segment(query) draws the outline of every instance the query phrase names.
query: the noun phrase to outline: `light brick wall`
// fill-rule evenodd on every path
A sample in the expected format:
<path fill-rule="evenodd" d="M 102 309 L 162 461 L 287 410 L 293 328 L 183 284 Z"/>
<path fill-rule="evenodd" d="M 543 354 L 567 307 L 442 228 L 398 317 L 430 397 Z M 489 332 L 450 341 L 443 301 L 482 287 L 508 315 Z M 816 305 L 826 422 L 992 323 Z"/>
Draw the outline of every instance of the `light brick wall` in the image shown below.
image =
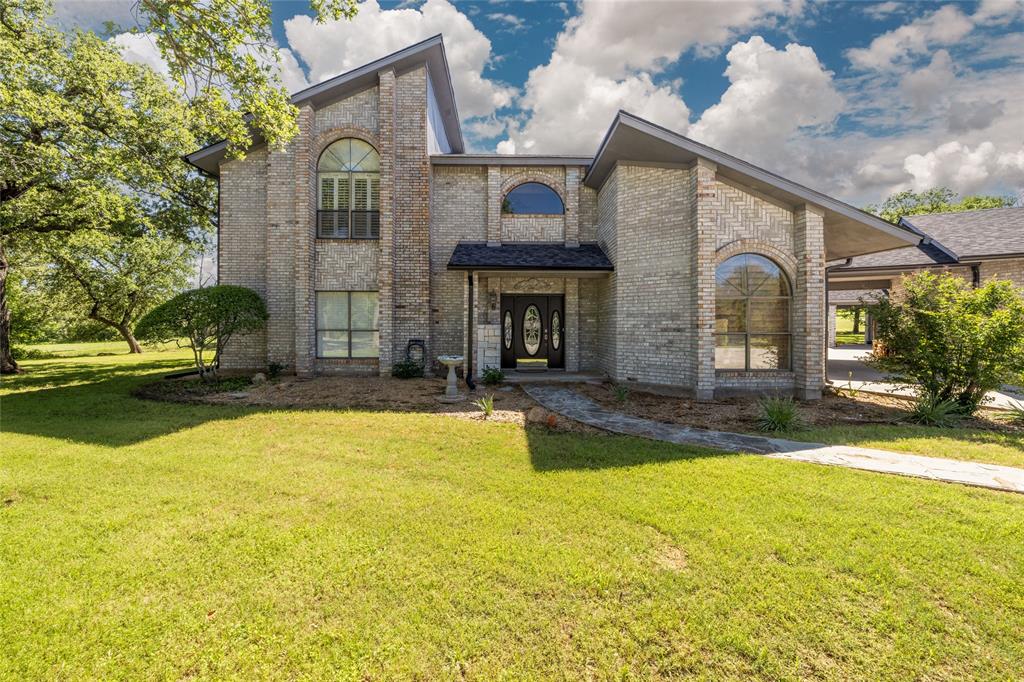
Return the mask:
<path fill-rule="evenodd" d="M 267 201 L 266 197 L 268 154 L 266 148 L 259 148 L 249 152 L 245 159 L 228 161 L 221 165 L 220 194 L 220 218 L 218 248 L 218 283 L 248 287 L 266 298 L 267 288 L 266 270 L 263 266 L 267 252 Z M 267 360 L 266 330 L 255 333 L 234 337 L 221 356 L 222 367 L 230 370 L 263 368 Z"/>
<path fill-rule="evenodd" d="M 565 222 L 562 216 L 533 215 L 501 215 L 501 242 L 562 242 L 564 238 L 564 226 Z"/>
<path fill-rule="evenodd" d="M 980 269 L 980 273 L 982 281 L 994 278 L 1007 279 L 1014 283 L 1017 287 L 1024 288 L 1024 258 L 1018 259 L 991 260 L 982 262 Z"/>
<path fill-rule="evenodd" d="M 431 316 L 430 333 L 435 354 L 466 354 L 465 326 L 462 312 L 467 296 L 467 273 L 462 271 L 449 271 L 446 266 L 458 241 L 486 242 L 488 225 L 488 168 L 481 166 L 434 166 L 433 172 L 431 204 L 430 279 L 430 308 Z"/>
<path fill-rule="evenodd" d="M 692 346 L 694 317 L 686 292 L 692 285 L 690 262 L 692 258 L 689 183 L 691 172 L 685 169 L 659 168 L 645 166 L 619 165 L 617 170 L 616 239 L 616 363 L 615 374 L 618 379 L 657 384 L 692 385 L 693 375 L 686 357 Z"/>
<path fill-rule="evenodd" d="M 618 380 L 616 357 L 617 350 L 616 319 L 616 296 L 618 279 L 617 224 L 619 192 L 619 169 L 617 166 L 608 176 L 598 194 L 595 233 L 598 242 L 616 269 L 597 285 L 598 303 L 598 312 L 596 329 L 598 342 L 597 353 L 600 369 L 614 379 Z"/>

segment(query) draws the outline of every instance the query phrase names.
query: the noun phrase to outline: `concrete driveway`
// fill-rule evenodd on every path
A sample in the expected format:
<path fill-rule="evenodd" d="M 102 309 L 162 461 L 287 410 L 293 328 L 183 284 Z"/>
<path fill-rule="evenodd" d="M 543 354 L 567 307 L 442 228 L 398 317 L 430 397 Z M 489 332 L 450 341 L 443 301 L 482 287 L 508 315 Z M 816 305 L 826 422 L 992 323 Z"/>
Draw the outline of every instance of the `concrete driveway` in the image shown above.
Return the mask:
<path fill-rule="evenodd" d="M 913 388 L 888 383 L 884 375 L 863 363 L 872 348 L 868 345 L 845 345 L 840 347 L 828 349 L 827 377 L 829 382 L 840 388 L 848 387 L 868 392 L 908 396 L 915 396 Z M 985 403 L 986 407 L 998 409 L 1008 409 L 1016 404 L 1024 406 L 1024 393 L 1018 392 L 1009 387 L 1004 387 L 999 391 L 988 392 L 989 401 Z"/>

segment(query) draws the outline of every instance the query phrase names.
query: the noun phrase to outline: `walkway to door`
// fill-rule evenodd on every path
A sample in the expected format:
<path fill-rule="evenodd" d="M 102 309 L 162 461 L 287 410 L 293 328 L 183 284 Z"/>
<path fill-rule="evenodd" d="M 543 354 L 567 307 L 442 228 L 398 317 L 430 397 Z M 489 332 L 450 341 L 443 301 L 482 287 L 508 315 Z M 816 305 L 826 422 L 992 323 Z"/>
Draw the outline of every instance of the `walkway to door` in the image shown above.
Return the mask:
<path fill-rule="evenodd" d="M 865 448 L 808 443 L 753 435 L 714 431 L 661 423 L 630 416 L 604 408 L 573 390 L 562 386 L 528 384 L 523 386 L 527 394 L 546 408 L 582 423 L 611 432 L 681 444 L 697 445 L 733 452 L 759 454 L 771 457 L 964 484 L 1024 494 L 1024 469 L 1010 467 L 911 455 Z"/>

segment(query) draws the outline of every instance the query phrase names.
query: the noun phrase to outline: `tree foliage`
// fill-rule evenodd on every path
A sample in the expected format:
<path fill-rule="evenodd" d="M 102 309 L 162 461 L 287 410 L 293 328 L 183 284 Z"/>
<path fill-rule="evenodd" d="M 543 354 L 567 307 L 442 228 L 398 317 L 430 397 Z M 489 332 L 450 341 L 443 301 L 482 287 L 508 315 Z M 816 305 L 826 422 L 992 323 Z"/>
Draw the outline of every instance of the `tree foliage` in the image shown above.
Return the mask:
<path fill-rule="evenodd" d="M 871 364 L 882 371 L 892 373 L 897 382 L 919 385 L 922 398 L 933 404 L 954 400 L 963 413 L 973 413 L 980 405 L 986 392 L 998 388 L 1024 369 L 1024 295 L 1008 281 L 991 279 L 976 289 L 961 278 L 945 273 L 922 272 L 901 279 L 890 297 L 871 306 L 871 312 L 876 322 L 876 336 L 883 348 L 872 355 Z"/>
<path fill-rule="evenodd" d="M 121 237 L 95 231 L 86 231 L 59 238 L 48 235 L 37 240 L 41 254 L 46 257 L 46 266 L 36 270 L 41 274 L 42 288 L 54 297 L 64 297 L 64 305 L 81 317 L 90 319 L 113 329 L 124 339 L 133 354 L 143 351 L 134 335 L 135 323 L 149 310 L 181 290 L 187 285 L 198 249 L 195 245 L 156 235 Z"/>
<path fill-rule="evenodd" d="M 194 172 L 180 157 L 198 145 L 188 105 L 150 68 L 124 62 L 116 48 L 93 34 L 79 31 L 67 35 L 47 23 L 50 7 L 44 0 L 4 0 L 0 5 L 0 352 L 3 372 L 17 369 L 9 355 L 10 314 L 6 299 L 7 248 L 31 249 L 35 236 L 91 230 L 130 235 L 155 232 L 187 241 L 210 229 L 215 209 L 215 185 Z"/>
<path fill-rule="evenodd" d="M 946 187 L 939 187 L 920 192 L 906 190 L 890 195 L 880 206 L 870 205 L 864 209 L 894 223 L 904 216 L 924 214 L 954 212 L 1013 206 L 1017 201 L 1015 197 L 990 195 L 972 195 L 961 197 L 951 189 Z"/>
<path fill-rule="evenodd" d="M 216 376 L 221 354 L 233 336 L 260 330 L 268 318 L 265 304 L 257 293 L 247 288 L 229 285 L 219 285 L 184 292 L 151 310 L 137 325 L 136 333 L 140 339 L 165 342 L 176 341 L 192 350 L 196 367 L 203 378 Z"/>
<path fill-rule="evenodd" d="M 138 0 L 139 31 L 153 35 L 174 81 L 187 96 L 204 128 L 214 140 L 227 139 L 229 154 L 241 154 L 251 145 L 253 132 L 273 146 L 283 146 L 297 131 L 295 120 L 297 112 L 279 78 L 280 53 L 271 33 L 271 9 L 269 0 L 210 0 L 206 2 L 183 2 L 179 0 Z M 357 0 L 310 0 L 316 22 L 349 18 L 357 13 Z"/>

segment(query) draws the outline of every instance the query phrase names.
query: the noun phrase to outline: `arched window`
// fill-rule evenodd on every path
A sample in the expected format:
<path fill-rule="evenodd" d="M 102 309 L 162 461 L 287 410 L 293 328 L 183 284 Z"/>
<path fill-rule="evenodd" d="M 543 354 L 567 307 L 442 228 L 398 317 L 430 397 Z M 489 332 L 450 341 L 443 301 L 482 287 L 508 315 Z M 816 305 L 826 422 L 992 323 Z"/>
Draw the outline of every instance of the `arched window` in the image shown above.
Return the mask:
<path fill-rule="evenodd" d="M 564 213 L 564 207 L 560 196 L 550 187 L 544 184 L 536 182 L 526 182 L 515 187 L 506 194 L 502 203 L 502 213 L 509 214 L 525 214 L 560 215 Z"/>
<path fill-rule="evenodd" d="M 325 149 L 318 162 L 317 172 L 318 190 L 317 236 L 323 238 L 358 239 L 379 239 L 379 200 L 380 194 L 379 155 L 371 145 L 360 139 L 346 138 L 334 142 Z"/>
<path fill-rule="evenodd" d="M 716 311 L 715 330 L 716 338 L 715 369 L 742 370 L 789 370 L 791 365 L 790 304 L 791 290 L 787 277 L 776 263 L 763 256 L 748 253 L 735 256 L 724 261 L 716 270 Z"/>

